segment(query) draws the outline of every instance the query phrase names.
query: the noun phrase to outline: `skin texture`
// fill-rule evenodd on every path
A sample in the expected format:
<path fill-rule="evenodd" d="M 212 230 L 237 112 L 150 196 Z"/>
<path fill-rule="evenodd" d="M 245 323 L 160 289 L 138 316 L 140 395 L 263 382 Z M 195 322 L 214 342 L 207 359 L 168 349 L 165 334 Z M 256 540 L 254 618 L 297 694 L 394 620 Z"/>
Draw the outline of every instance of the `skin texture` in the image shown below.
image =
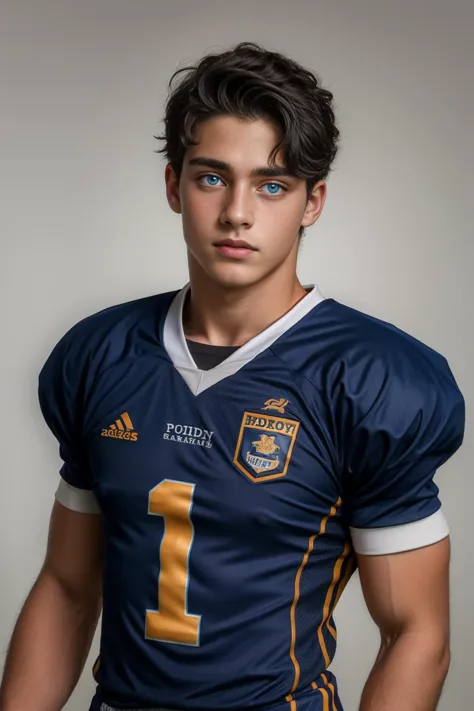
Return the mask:
<path fill-rule="evenodd" d="M 376 662 L 365 687 L 360 707 L 360 711 L 394 711 L 402 709 L 409 711 L 435 711 L 448 670 L 450 661 L 449 640 L 450 630 L 449 597 L 449 578 L 450 544 L 449 537 L 436 544 L 416 550 L 385 556 L 358 556 L 360 579 L 365 600 L 370 614 L 381 631 L 381 646 Z"/>
<path fill-rule="evenodd" d="M 290 176 L 267 178 L 252 175 L 252 170 L 268 165 L 269 155 L 281 136 L 280 129 L 264 120 L 244 121 L 230 116 L 211 118 L 199 125 L 196 132 L 197 145 L 188 148 L 179 182 L 169 164 L 165 172 L 167 198 L 171 208 L 182 217 L 183 234 L 187 247 L 192 294 L 190 307 L 185 316 L 185 334 L 197 341 L 219 345 L 242 345 L 283 315 L 306 294 L 296 275 L 296 264 L 299 244 L 298 231 L 315 223 L 322 211 L 326 197 L 326 183 L 319 180 L 307 201 L 306 181 Z M 215 242 L 226 238 L 245 240 L 257 249 L 247 259 L 238 260 L 226 258 L 216 250 Z M 230 170 L 219 170 L 189 163 L 200 157 L 223 161 L 230 166 Z M 277 155 L 277 165 L 284 167 L 282 157 Z"/>
<path fill-rule="evenodd" d="M 28 597 L 17 622 L 8 653 L 0 695 L 0 711 L 58 711 L 62 709 L 77 683 L 89 652 L 101 608 L 101 575 L 103 555 L 103 534 L 100 516 L 74 512 L 55 502 L 51 515 L 46 556 L 42 569 Z"/>

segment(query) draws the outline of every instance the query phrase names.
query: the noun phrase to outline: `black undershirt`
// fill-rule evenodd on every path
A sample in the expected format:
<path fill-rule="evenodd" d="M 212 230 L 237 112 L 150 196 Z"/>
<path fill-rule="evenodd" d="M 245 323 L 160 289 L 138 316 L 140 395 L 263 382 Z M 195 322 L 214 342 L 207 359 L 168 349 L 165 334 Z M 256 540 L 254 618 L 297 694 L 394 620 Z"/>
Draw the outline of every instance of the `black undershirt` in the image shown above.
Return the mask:
<path fill-rule="evenodd" d="M 201 343 L 186 339 L 186 342 L 190 353 L 197 367 L 201 370 L 209 370 L 217 366 L 236 351 L 241 346 L 217 346 Z M 310 293 L 313 288 L 307 288 L 305 292 Z M 190 296 L 188 294 L 187 301 Z"/>
<path fill-rule="evenodd" d="M 217 366 L 227 358 L 239 348 L 239 346 L 217 346 L 205 344 L 186 339 L 186 342 L 191 355 L 197 366 L 200 370 L 209 370 Z"/>

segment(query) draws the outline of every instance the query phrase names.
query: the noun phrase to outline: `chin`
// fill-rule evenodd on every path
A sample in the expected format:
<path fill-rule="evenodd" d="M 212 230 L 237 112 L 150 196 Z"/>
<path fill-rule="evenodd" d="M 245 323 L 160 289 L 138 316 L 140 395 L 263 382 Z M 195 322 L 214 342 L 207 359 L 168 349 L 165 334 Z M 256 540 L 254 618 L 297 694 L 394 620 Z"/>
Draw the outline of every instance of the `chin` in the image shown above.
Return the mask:
<path fill-rule="evenodd" d="M 249 287 L 261 281 L 266 276 L 257 270 L 250 267 L 244 264 L 222 265 L 214 265 L 209 269 L 205 270 L 207 277 L 218 286 L 229 289 L 235 289 Z"/>
<path fill-rule="evenodd" d="M 208 281 L 216 286 L 225 289 L 236 289 L 247 288 L 259 283 L 266 278 L 271 270 L 268 264 L 263 268 L 262 260 L 252 264 L 249 260 L 235 261 L 220 259 L 216 259 L 213 254 L 193 253 L 188 247 L 188 255 L 190 271 L 200 281 Z"/>

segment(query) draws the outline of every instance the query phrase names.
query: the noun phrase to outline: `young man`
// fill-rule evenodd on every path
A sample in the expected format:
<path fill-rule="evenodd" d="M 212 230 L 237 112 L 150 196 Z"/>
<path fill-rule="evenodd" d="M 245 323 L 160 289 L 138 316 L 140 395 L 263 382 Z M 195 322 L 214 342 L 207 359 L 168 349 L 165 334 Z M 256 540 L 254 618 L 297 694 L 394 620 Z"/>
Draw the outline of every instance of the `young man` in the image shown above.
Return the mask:
<path fill-rule="evenodd" d="M 94 668 L 97 690 L 91 710 L 132 709 L 334 711 L 342 709 L 330 664 L 337 644 L 333 610 L 357 565 L 368 608 L 381 633 L 381 648 L 361 699 L 360 711 L 434 711 L 449 666 L 448 531 L 432 476 L 462 443 L 464 402 L 444 358 L 394 327 L 323 297 L 315 286 L 303 288 L 295 273 L 302 230 L 316 222 L 326 201 L 326 182 L 339 140 L 329 91 L 322 89 L 314 75 L 287 58 L 245 42 L 227 52 L 206 57 L 171 91 L 165 115 L 166 190 L 170 207 L 181 216 L 189 260 L 189 286 L 107 309 L 78 323 L 59 341 L 40 374 L 41 411 L 59 443 L 63 461 L 44 566 L 19 618 L 8 654 L 1 697 L 0 711 L 60 711 L 77 683 L 102 609 L 101 653 Z"/>

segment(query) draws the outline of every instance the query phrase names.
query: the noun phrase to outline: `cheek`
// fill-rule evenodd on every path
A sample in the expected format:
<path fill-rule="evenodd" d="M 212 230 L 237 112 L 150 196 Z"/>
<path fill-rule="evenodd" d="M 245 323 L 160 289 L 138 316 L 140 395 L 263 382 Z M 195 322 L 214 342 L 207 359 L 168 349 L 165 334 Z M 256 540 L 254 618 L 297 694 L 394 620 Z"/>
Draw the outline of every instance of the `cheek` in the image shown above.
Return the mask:
<path fill-rule="evenodd" d="M 217 201 L 210 196 L 202 194 L 198 195 L 190 194 L 183 196 L 181 203 L 182 205 L 183 219 L 188 226 L 198 231 L 200 225 L 210 223 L 215 217 L 216 211 L 218 208 Z"/>
<path fill-rule="evenodd" d="M 189 199 L 189 198 L 181 203 L 182 209 L 182 223 L 185 236 L 196 234 L 205 229 L 209 219 L 209 210 L 204 207 L 199 201 L 194 201 Z"/>
<path fill-rule="evenodd" d="M 277 204 L 270 205 L 268 209 L 263 214 L 264 218 L 272 223 L 272 231 L 283 239 L 287 236 L 292 236 L 295 231 L 299 230 L 304 213 L 304 207 L 301 206 L 301 201 L 293 200 L 283 200 Z"/>

